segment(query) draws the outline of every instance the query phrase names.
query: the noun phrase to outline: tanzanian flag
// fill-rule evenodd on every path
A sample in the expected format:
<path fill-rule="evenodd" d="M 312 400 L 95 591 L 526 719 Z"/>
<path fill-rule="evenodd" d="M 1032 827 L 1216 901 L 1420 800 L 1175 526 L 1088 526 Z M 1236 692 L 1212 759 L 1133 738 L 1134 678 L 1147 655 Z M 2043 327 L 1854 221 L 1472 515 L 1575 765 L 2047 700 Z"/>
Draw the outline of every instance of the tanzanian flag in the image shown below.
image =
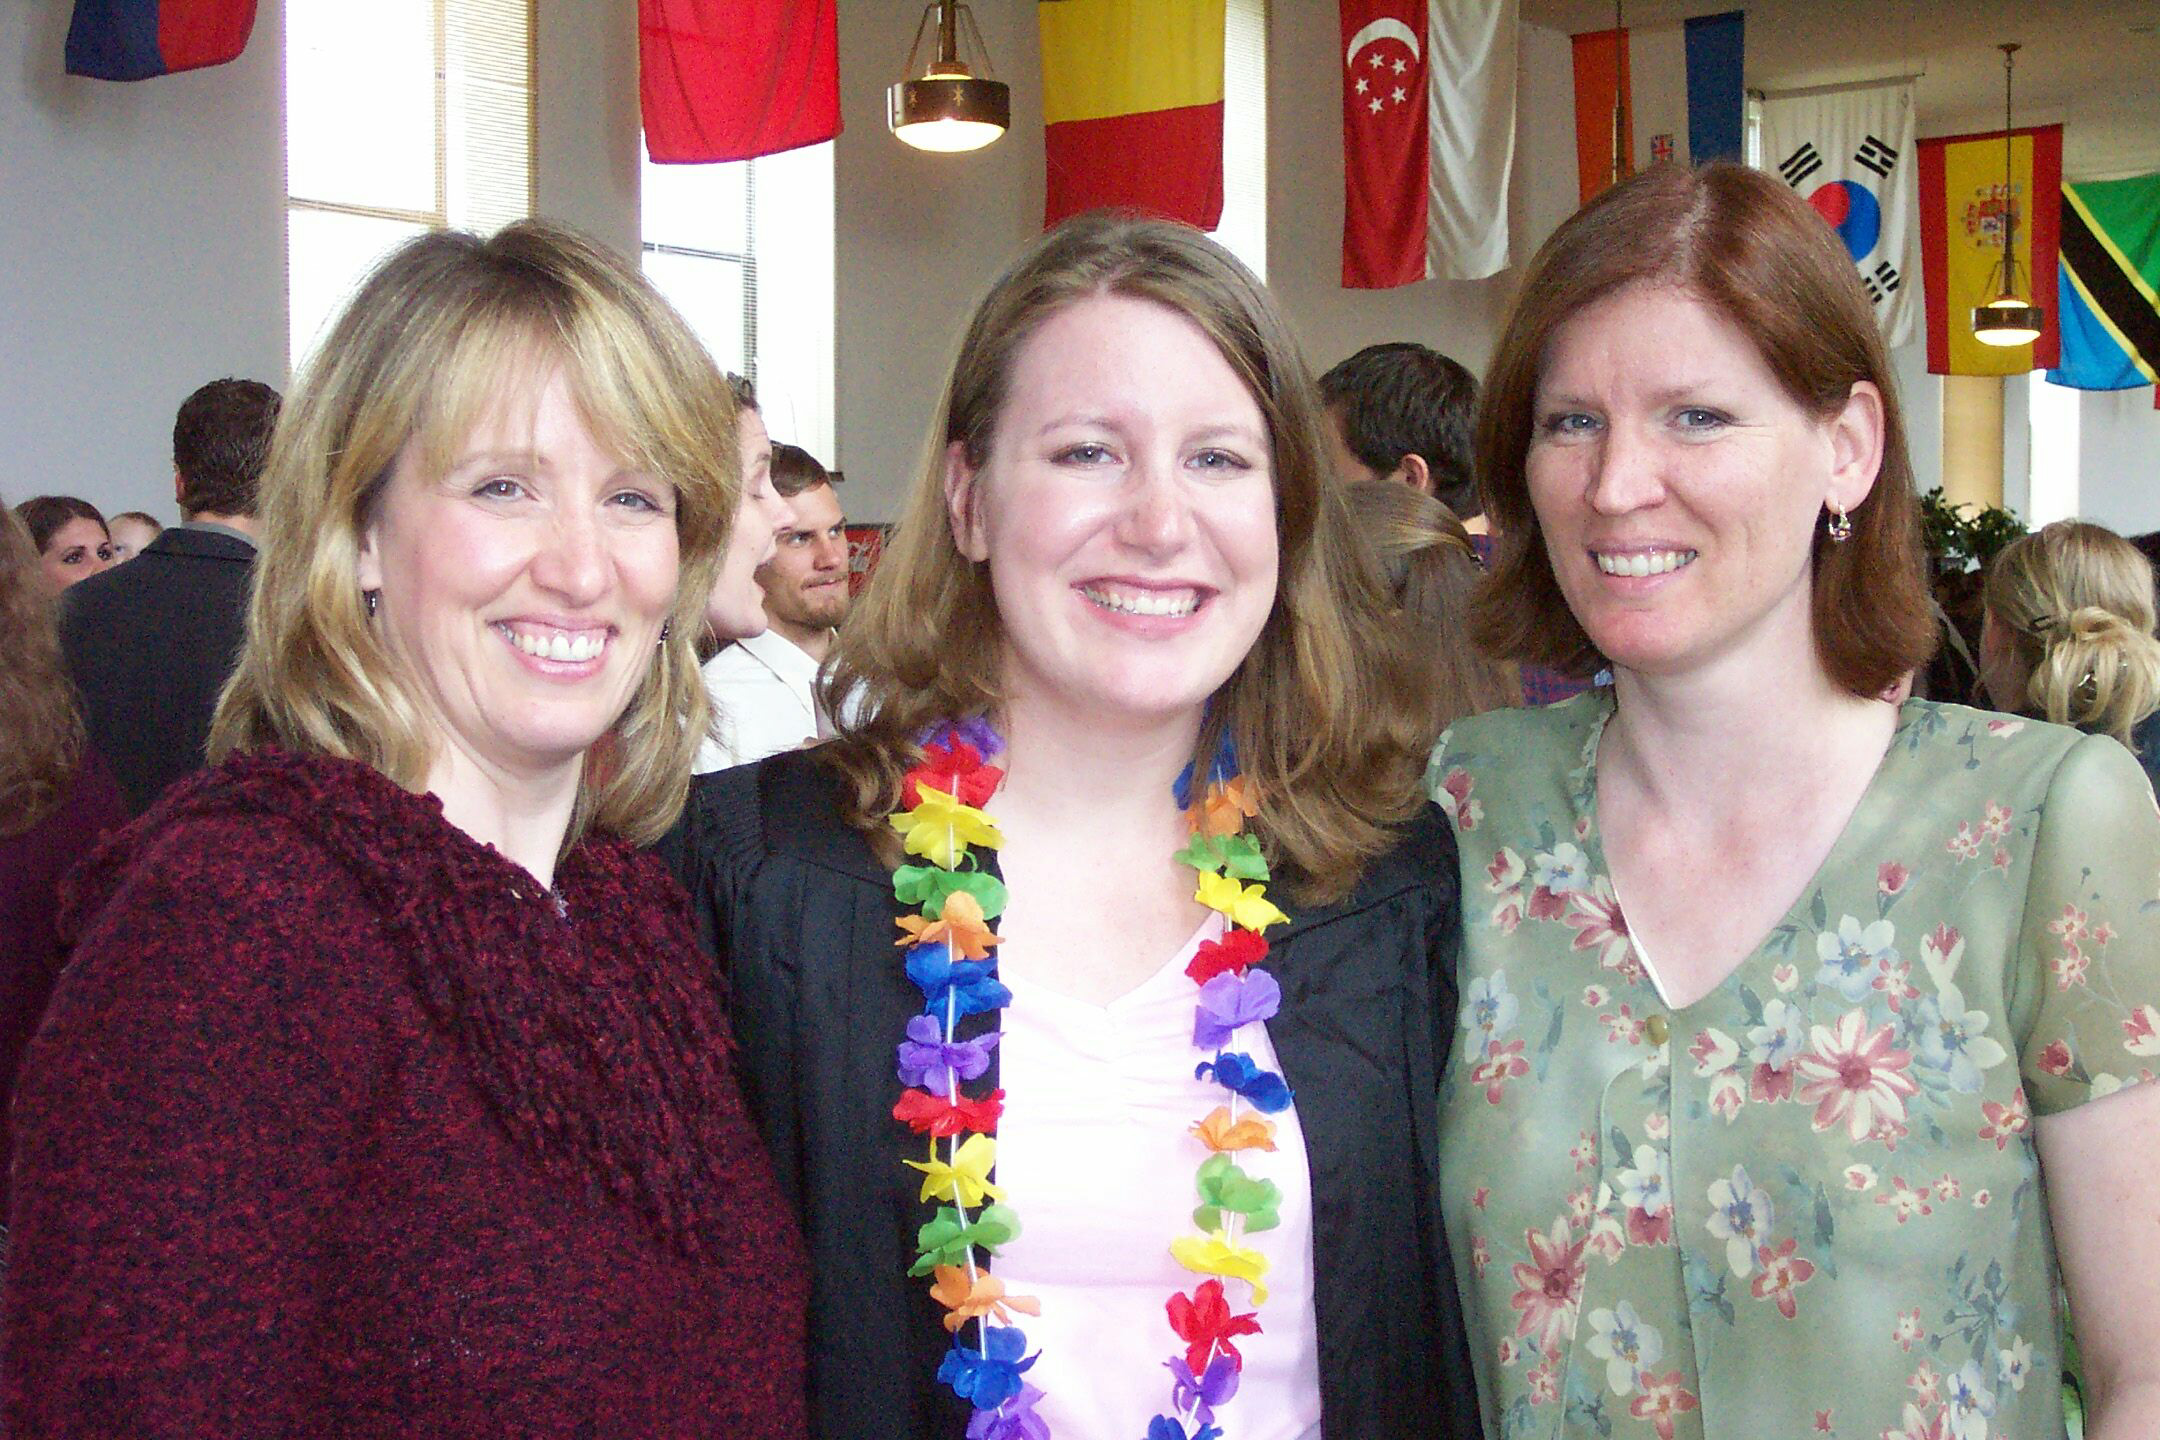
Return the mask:
<path fill-rule="evenodd" d="M 2079 389 L 2114 390 L 2153 384 L 2160 376 L 2160 260 L 2160 173 L 2127 179 L 2066 184 L 2062 187 L 2058 305 L 2062 316 L 2060 361 L 2046 376 L 2053 383 Z"/>
<path fill-rule="evenodd" d="M 256 10 L 255 0 L 76 0 L 65 46 L 65 65 L 68 74 L 107 80 L 132 81 L 230 62 L 242 53 L 250 34 Z"/>

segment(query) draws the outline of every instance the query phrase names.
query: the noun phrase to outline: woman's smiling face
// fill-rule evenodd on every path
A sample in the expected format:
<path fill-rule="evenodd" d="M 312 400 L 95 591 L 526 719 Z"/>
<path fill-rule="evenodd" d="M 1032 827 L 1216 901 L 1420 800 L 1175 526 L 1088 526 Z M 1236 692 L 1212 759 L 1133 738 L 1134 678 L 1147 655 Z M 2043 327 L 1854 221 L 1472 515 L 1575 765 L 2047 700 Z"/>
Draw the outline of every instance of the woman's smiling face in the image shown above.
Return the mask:
<path fill-rule="evenodd" d="M 1077 301 L 1049 316 L 1018 351 L 984 465 L 973 471 L 956 449 L 948 464 L 955 541 L 970 559 L 987 562 L 1004 638 L 1004 682 L 1009 704 L 1040 703 L 1107 724 L 1195 713 L 1252 649 L 1275 602 L 1278 544 L 1270 435 L 1260 405 L 1200 326 L 1168 306 L 1105 293 Z"/>

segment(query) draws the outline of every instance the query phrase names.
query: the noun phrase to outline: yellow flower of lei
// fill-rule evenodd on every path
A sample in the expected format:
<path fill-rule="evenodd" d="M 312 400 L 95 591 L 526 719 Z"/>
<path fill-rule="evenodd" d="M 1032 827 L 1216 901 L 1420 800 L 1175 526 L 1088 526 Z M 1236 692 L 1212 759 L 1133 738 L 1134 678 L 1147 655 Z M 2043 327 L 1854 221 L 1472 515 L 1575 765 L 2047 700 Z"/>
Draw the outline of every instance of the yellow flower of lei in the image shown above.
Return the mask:
<path fill-rule="evenodd" d="M 923 857 L 939 868 L 953 869 L 969 845 L 1000 846 L 1003 840 L 997 826 L 982 810 L 960 803 L 952 794 L 918 782 L 919 803 L 910 811 L 889 815 L 889 825 L 903 836 L 906 853 Z"/>

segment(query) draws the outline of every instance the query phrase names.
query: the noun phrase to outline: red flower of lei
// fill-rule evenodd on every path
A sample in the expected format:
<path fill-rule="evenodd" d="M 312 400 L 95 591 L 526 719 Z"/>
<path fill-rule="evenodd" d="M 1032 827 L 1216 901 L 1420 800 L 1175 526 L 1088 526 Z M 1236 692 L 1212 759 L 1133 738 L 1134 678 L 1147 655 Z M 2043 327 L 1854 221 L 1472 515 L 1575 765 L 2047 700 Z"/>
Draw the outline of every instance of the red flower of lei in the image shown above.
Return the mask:
<path fill-rule="evenodd" d="M 963 1095 L 950 1099 L 919 1089 L 906 1089 L 893 1109 L 893 1116 L 909 1126 L 915 1133 L 947 1138 L 966 1132 L 989 1134 L 995 1133 L 1001 1114 L 1004 1091 L 1000 1087 L 979 1098 L 970 1098 Z"/>
<path fill-rule="evenodd" d="M 1188 1342 L 1185 1362 L 1194 1374 L 1202 1374 L 1213 1355 L 1219 1352 L 1232 1360 L 1241 1371 L 1242 1357 L 1231 1337 L 1262 1333 L 1256 1314 L 1232 1315 L 1219 1280 L 1211 1278 L 1197 1287 L 1190 1298 L 1183 1294 L 1172 1294 L 1166 1305 L 1169 1321 L 1178 1337 Z"/>
<path fill-rule="evenodd" d="M 903 776 L 902 809 L 912 809 L 920 803 L 917 784 L 925 784 L 950 795 L 961 805 L 979 807 L 987 801 L 1001 782 L 1004 772 L 1000 767 L 985 764 L 980 751 L 966 741 L 955 738 L 935 741 L 924 745 L 924 761 Z"/>
<path fill-rule="evenodd" d="M 1229 929 L 1220 939 L 1202 942 L 1186 969 L 1187 975 L 1198 985 L 1204 985 L 1219 974 L 1233 971 L 1241 973 L 1264 958 L 1269 950 L 1266 940 L 1257 932 L 1240 929 Z"/>

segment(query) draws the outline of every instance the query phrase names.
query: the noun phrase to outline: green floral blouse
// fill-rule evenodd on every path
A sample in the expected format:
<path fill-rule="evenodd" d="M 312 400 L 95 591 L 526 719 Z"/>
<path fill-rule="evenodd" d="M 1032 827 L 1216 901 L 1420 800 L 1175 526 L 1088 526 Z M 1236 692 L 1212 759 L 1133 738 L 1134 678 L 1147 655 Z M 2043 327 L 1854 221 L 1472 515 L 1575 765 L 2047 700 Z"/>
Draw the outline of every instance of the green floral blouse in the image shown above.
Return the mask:
<path fill-rule="evenodd" d="M 2113 740 L 1959 707 L 1912 701 L 1855 815 L 1790 912 L 1722 985 L 1683 1011 L 1666 1006 L 1629 937 L 1602 854 L 1595 812 L 1595 756 L 1613 699 L 1603 690 L 1545 710 L 1499 712 L 1460 722 L 1440 741 L 1427 780 L 1460 839 L 1465 930 L 1460 1032 L 1441 1091 L 1444 1194 L 1488 1431 L 1499 1437 L 1844 1437 L 1848 1440 L 2041 1440 L 2062 1435 L 2059 1287 L 2033 1136 L 2033 1120 L 2153 1077 L 2160 1037 L 2160 818 L 2136 760 Z"/>

